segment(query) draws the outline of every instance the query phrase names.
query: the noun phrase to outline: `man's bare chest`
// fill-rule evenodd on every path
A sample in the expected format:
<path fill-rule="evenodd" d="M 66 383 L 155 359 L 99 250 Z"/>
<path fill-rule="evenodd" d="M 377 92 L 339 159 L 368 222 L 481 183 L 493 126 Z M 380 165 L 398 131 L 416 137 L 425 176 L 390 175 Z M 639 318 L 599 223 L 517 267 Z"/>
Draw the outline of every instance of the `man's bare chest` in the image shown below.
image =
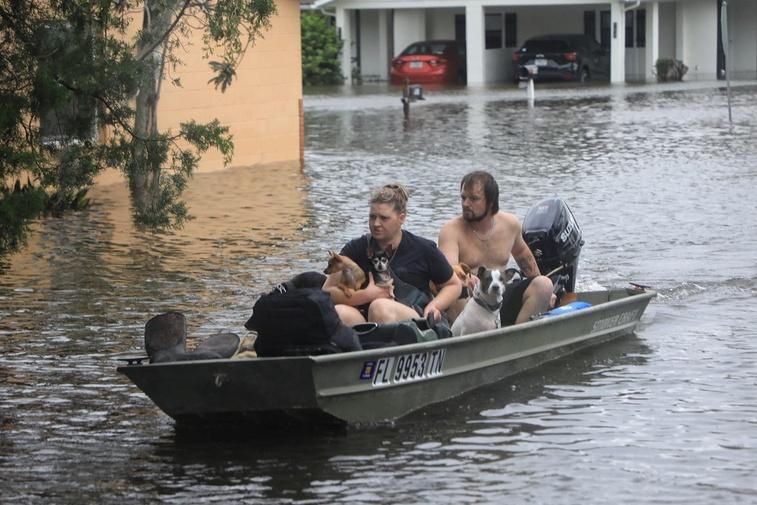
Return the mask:
<path fill-rule="evenodd" d="M 482 265 L 492 268 L 505 268 L 509 260 L 514 241 L 514 237 L 493 236 L 485 240 L 473 235 L 466 237 L 459 245 L 459 261 L 465 263 L 474 268 Z"/>

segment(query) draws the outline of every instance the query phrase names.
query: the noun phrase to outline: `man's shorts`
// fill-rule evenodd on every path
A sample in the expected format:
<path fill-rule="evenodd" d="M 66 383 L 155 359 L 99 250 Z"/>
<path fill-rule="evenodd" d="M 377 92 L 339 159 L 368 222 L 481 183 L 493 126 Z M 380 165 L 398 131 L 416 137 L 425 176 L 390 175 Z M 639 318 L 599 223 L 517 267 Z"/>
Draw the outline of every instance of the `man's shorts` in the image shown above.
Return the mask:
<path fill-rule="evenodd" d="M 502 306 L 500 312 L 500 318 L 502 327 L 514 324 L 518 314 L 522 308 L 523 302 L 523 296 L 525 291 L 528 287 L 533 279 L 533 277 L 514 281 L 507 285 L 503 297 Z"/>

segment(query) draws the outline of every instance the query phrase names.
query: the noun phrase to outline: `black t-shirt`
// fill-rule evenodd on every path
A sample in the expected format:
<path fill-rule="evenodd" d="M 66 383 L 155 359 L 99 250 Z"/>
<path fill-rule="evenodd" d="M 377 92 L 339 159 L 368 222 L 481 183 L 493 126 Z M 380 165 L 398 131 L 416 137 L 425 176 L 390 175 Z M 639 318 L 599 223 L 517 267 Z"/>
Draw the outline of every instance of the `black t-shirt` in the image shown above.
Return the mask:
<path fill-rule="evenodd" d="M 448 281 L 453 276 L 453 271 L 446 258 L 432 241 L 403 230 L 401 242 L 390 261 L 390 266 L 395 275 L 405 282 L 430 295 L 429 286 L 429 281 L 439 285 Z M 376 245 L 371 236 L 368 234 L 350 241 L 343 247 L 340 254 L 346 255 L 354 261 L 366 272 L 371 272 L 371 264 L 367 254 L 370 240 L 376 248 Z"/>

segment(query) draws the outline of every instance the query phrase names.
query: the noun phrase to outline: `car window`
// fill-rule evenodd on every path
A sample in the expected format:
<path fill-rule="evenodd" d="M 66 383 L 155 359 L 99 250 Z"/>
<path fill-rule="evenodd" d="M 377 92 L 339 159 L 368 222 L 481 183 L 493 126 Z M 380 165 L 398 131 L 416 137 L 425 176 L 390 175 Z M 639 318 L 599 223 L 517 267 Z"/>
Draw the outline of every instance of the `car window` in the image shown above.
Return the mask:
<path fill-rule="evenodd" d="M 565 41 L 559 40 L 534 40 L 532 41 L 527 41 L 521 49 L 521 52 L 548 52 L 546 53 L 564 52 L 569 48 Z"/>
<path fill-rule="evenodd" d="M 589 48 L 593 51 L 598 51 L 602 50 L 602 48 L 598 42 L 592 38 L 590 38 L 588 42 Z"/>
<path fill-rule="evenodd" d="M 412 55 L 443 55 L 445 51 L 450 45 L 446 43 L 434 43 L 423 42 L 409 45 L 401 54 L 401 56 Z"/>

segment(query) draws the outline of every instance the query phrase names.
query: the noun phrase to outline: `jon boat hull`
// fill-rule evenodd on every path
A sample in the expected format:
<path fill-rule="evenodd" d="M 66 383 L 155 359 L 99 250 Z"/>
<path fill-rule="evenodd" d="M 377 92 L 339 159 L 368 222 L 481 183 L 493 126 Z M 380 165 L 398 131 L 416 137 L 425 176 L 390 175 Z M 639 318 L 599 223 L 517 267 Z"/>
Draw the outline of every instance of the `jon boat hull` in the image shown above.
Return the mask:
<path fill-rule="evenodd" d="M 317 423 L 368 423 L 394 420 L 425 406 L 442 401 L 592 345 L 598 344 L 632 332 L 655 292 L 632 289 L 610 290 L 578 293 L 578 300 L 592 303 L 590 308 L 486 332 L 423 343 L 364 351 L 318 356 L 189 361 L 157 364 L 132 364 L 118 368 L 160 408 L 181 425 L 228 423 L 280 423 L 286 420 L 305 420 Z"/>

